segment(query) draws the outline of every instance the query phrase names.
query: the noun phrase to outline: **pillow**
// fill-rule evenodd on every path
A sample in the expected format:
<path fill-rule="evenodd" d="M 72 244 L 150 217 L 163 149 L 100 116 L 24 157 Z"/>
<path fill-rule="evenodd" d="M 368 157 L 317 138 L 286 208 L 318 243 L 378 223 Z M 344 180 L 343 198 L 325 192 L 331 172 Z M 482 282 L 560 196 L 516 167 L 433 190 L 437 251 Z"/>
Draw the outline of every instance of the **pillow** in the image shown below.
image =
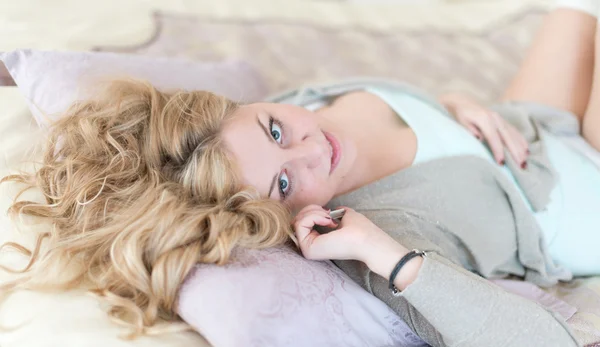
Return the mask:
<path fill-rule="evenodd" d="M 288 248 L 283 247 L 263 250 L 250 250 L 240 249 L 234 252 L 233 261 L 225 266 L 198 264 L 183 284 L 179 294 L 178 314 L 197 330 L 214 346 L 323 346 L 427 346 L 387 305 L 360 287 L 330 261 L 310 261 Z"/>
<path fill-rule="evenodd" d="M 38 123 L 42 126 L 70 105 L 73 101 L 88 96 L 94 85 L 98 82 L 112 78 L 129 77 L 147 80 L 162 89 L 208 90 L 241 102 L 260 101 L 266 94 L 266 87 L 259 73 L 244 61 L 232 60 L 221 62 L 197 62 L 181 59 L 98 52 L 61 52 L 26 50 L 17 50 L 0 54 L 0 61 L 4 62 L 6 68 L 25 97 L 32 113 Z"/>

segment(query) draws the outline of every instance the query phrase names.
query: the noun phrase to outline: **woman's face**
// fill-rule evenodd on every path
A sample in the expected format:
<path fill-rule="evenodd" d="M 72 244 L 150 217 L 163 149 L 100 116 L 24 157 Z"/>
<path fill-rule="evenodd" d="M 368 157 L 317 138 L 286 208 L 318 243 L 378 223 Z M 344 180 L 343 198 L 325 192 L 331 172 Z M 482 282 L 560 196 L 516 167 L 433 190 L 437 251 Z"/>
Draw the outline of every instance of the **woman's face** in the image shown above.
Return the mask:
<path fill-rule="evenodd" d="M 245 184 L 255 187 L 263 197 L 284 201 L 295 213 L 308 204 L 326 205 L 336 194 L 344 178 L 348 174 L 355 156 L 355 151 L 343 133 L 337 130 L 334 123 L 321 115 L 293 105 L 261 103 L 240 106 L 233 118 L 228 121 L 223 130 L 223 138 L 241 171 Z"/>

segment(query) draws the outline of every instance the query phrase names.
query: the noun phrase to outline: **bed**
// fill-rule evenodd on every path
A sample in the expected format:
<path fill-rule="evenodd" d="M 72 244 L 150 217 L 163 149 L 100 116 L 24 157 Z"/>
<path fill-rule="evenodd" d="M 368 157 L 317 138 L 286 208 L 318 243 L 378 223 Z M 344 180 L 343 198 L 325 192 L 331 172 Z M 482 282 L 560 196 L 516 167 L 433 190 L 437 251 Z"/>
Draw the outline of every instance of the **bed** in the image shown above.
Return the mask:
<path fill-rule="evenodd" d="M 498 98 L 515 72 L 533 35 L 548 7 L 546 0 L 430 2 L 420 6 L 397 1 L 274 0 L 201 2 L 130 1 L 125 3 L 115 0 L 88 2 L 61 0 L 50 4 L 40 1 L 0 2 L 0 51 L 25 48 L 111 51 L 192 58 L 198 60 L 219 60 L 232 57 L 250 61 L 265 76 L 269 90 L 273 92 L 310 81 L 365 75 L 401 79 L 434 93 L 452 90 L 469 94 L 485 104 Z M 78 293 L 54 294 L 21 293 L 8 302 L 0 314 L 0 323 L 22 318 L 32 319 L 30 326 L 11 333 L 0 332 L 0 347 L 19 346 L 209 346 L 198 334 L 188 333 L 160 338 L 147 338 L 131 342 L 117 339 L 118 330 L 106 320 L 93 298 Z M 14 87 L 0 87 L 0 175 L 18 165 L 38 132 L 25 103 Z M 579 310 L 568 322 L 582 342 L 590 346 L 600 346 L 600 277 L 580 279 L 551 288 L 551 292 Z M 0 242 L 16 230 L 2 213 Z M 7 210 L 9 192 L 0 189 L 0 209 Z"/>

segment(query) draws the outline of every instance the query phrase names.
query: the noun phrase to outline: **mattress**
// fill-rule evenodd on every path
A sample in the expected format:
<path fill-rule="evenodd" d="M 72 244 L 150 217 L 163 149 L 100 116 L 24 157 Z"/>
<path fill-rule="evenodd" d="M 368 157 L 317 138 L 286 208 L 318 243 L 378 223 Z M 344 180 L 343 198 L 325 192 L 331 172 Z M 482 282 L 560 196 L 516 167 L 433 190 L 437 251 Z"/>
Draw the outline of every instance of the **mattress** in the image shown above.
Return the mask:
<path fill-rule="evenodd" d="M 0 1 L 0 51 L 22 48 L 114 51 L 153 55 L 185 57 L 200 60 L 220 60 L 233 57 L 248 60 L 262 72 L 272 92 L 313 81 L 360 76 L 378 76 L 406 81 L 435 94 L 447 91 L 463 92 L 487 104 L 498 98 L 516 71 L 528 45 L 548 8 L 548 2 L 541 0 L 493 1 L 453 1 L 449 4 L 407 5 L 388 1 L 238 0 L 171 2 L 157 0 L 99 1 L 58 0 L 51 3 L 30 0 L 17 2 Z M 10 333 L 0 332 L 0 345 L 4 347 L 83 346 L 203 346 L 207 343 L 197 334 L 189 333 L 159 338 L 146 338 L 132 342 L 117 339 L 118 329 L 110 324 L 93 298 L 77 293 L 49 294 L 20 293 L 0 311 L 0 322 L 31 321 L 31 325 Z M 16 88 L 0 87 L 0 174 L 5 175 L 7 166 L 14 167 L 26 156 L 25 148 L 36 139 L 37 130 Z M 580 279 L 551 288 L 550 292 L 577 308 L 577 312 L 568 322 L 582 342 L 591 346 L 600 341 L 600 277 Z M 0 241 L 15 236 L 15 227 L 2 215 Z M 0 186 L 0 209 L 6 210 L 9 193 Z"/>

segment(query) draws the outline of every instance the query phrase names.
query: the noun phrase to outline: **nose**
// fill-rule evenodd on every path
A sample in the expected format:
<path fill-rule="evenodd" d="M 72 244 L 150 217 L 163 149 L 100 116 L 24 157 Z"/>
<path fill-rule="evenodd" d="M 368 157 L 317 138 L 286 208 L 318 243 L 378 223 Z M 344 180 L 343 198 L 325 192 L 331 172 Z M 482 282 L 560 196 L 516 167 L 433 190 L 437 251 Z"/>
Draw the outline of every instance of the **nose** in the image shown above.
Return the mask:
<path fill-rule="evenodd" d="M 310 169 L 316 168 L 324 162 L 324 158 L 328 156 L 327 149 L 328 147 L 319 142 L 314 139 L 305 139 L 305 140 L 296 145 L 293 149 L 293 160 L 304 165 Z"/>

